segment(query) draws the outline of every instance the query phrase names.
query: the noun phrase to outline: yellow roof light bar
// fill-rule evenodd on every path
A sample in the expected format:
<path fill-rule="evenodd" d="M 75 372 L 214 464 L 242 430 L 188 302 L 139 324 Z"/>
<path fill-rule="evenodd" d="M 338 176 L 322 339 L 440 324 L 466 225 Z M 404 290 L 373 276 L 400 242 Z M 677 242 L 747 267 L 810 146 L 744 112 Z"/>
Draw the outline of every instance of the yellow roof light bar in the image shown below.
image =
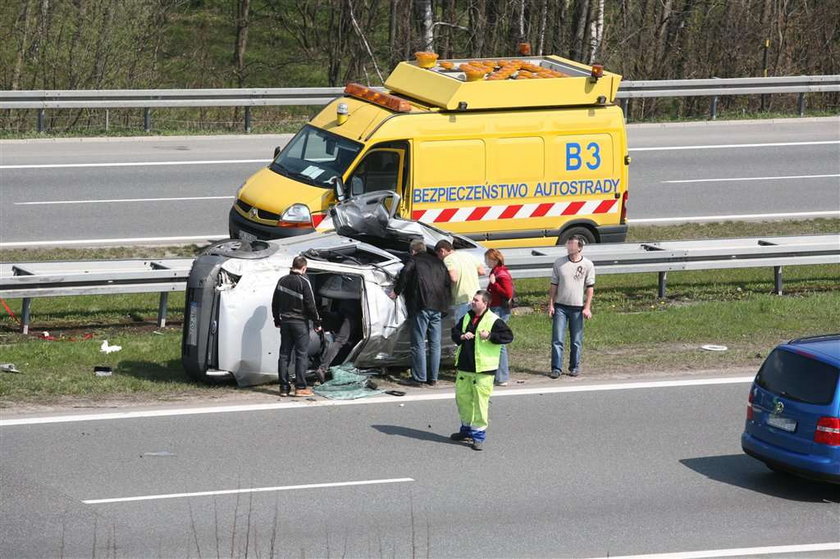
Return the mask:
<path fill-rule="evenodd" d="M 392 92 L 447 110 L 465 110 L 557 106 L 603 105 L 614 101 L 621 81 L 620 75 L 605 71 L 601 65 L 590 66 L 555 56 L 529 56 L 509 58 L 438 60 L 434 53 L 417 53 L 417 60 L 399 63 L 386 81 L 385 86 Z"/>

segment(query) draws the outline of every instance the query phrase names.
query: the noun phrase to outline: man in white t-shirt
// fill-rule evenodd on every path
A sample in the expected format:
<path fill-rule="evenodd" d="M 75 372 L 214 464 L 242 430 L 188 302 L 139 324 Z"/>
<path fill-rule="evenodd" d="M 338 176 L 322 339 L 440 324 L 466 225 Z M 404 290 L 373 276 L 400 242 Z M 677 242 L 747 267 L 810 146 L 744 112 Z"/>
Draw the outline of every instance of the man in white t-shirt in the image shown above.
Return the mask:
<path fill-rule="evenodd" d="M 455 251 L 452 243 L 447 240 L 440 240 L 435 247 L 435 252 L 447 268 L 452 284 L 452 295 L 453 315 L 457 324 L 470 308 L 470 302 L 476 292 L 480 289 L 479 282 L 479 275 L 485 275 L 486 271 L 482 263 L 466 251 Z"/>
<path fill-rule="evenodd" d="M 562 375 L 565 330 L 568 323 L 571 344 L 569 370 L 569 375 L 575 377 L 579 375 L 582 352 L 584 320 L 592 317 L 591 304 L 594 292 L 595 276 L 594 264 L 588 259 L 582 256 L 582 250 L 586 242 L 582 237 L 574 235 L 566 243 L 567 255 L 557 259 L 554 263 L 549 294 L 548 316 L 553 318 L 552 327 L 551 378 L 556 379 Z"/>

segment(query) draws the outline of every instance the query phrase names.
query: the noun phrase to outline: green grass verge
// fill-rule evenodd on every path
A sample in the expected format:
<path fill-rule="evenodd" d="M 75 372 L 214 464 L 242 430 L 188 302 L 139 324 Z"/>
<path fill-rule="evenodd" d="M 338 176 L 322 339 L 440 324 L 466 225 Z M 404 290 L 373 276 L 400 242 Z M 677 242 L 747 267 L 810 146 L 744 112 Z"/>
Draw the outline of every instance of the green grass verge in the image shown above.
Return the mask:
<path fill-rule="evenodd" d="M 662 371 L 754 367 L 778 341 L 794 337 L 840 330 L 836 317 L 840 302 L 840 265 L 785 267 L 785 296 L 774 296 L 772 269 L 764 268 L 669 273 L 667 300 L 656 299 L 657 274 L 601 275 L 598 279 L 594 308 L 595 317 L 587 322 L 584 364 L 588 374 L 632 377 Z M 167 329 L 155 328 L 158 294 L 68 297 L 34 300 L 32 310 L 32 335 L 21 336 L 13 319 L 0 309 L 0 361 L 16 363 L 22 374 L 0 373 L 0 407 L 30 404 L 73 404 L 118 399 L 177 399 L 188 395 L 210 398 L 236 391 L 232 386 L 207 387 L 190 381 L 180 366 L 180 324 L 185 306 L 182 293 L 170 296 Z M 550 321 L 546 315 L 547 279 L 517 280 L 518 300 L 534 312 L 514 316 L 510 322 L 518 337 L 511 348 L 513 374 L 522 378 L 547 372 L 549 365 Z M 833 233 L 840 231 L 840 218 L 791 222 L 761 222 L 697 224 L 654 227 L 630 227 L 630 241 Z M 48 249 L 0 251 L 3 262 L 108 258 L 192 257 L 201 247 L 187 245 L 178 247 L 124 247 L 101 249 Z M 98 351 L 103 339 L 124 348 L 109 356 Z M 112 377 L 96 377 L 92 369 L 99 364 L 114 368 Z M 718 353 L 700 350 L 702 344 L 728 345 L 729 351 Z M 38 339 L 43 330 L 63 341 Z M 14 313 L 20 309 L 20 300 L 8 300 Z"/>

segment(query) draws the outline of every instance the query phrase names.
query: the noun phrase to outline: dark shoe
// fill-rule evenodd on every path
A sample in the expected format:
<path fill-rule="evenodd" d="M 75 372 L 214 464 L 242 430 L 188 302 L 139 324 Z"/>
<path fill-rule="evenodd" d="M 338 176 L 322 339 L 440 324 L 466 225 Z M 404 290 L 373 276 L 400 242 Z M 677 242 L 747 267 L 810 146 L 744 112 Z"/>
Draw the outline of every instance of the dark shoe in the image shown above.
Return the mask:
<path fill-rule="evenodd" d="M 576 377 L 580 375 L 580 370 L 578 369 L 573 369 L 567 374 L 572 377 Z"/>
<path fill-rule="evenodd" d="M 290 389 L 286 388 L 281 388 L 280 391 L 280 397 L 289 397 L 290 395 Z"/>
<path fill-rule="evenodd" d="M 472 450 L 479 451 L 483 450 L 483 441 L 474 441 L 471 446 Z"/>
<path fill-rule="evenodd" d="M 398 385 L 417 387 L 423 386 L 426 384 L 423 382 L 418 381 L 413 378 L 407 378 L 409 379 L 405 379 L 398 381 Z"/>
<path fill-rule="evenodd" d="M 454 441 L 458 441 L 471 442 L 472 438 L 468 435 L 464 434 L 460 432 L 457 432 L 450 435 L 450 439 Z"/>
<path fill-rule="evenodd" d="M 558 369 L 553 369 L 550 374 L 550 378 L 554 379 L 558 379 L 562 375 L 562 371 Z"/>
<path fill-rule="evenodd" d="M 439 381 L 434 380 L 430 380 L 426 382 L 428 386 L 433 387 L 437 386 L 438 382 Z"/>
<path fill-rule="evenodd" d="M 314 395 L 311 389 L 307 388 L 296 388 L 295 393 L 295 397 L 310 397 Z"/>
<path fill-rule="evenodd" d="M 318 379 L 319 383 L 323 384 L 325 382 L 327 369 L 326 367 L 320 366 L 315 371 L 317 379 Z"/>

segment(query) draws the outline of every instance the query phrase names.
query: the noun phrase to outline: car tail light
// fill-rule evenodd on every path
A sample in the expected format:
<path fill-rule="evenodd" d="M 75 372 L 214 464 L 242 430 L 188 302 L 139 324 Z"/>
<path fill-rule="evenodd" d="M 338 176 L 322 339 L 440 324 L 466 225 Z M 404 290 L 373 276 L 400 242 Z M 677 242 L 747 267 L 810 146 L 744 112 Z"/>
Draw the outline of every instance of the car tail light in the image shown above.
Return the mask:
<path fill-rule="evenodd" d="M 627 214 L 627 210 L 628 192 L 626 189 L 623 193 L 621 206 L 620 223 L 622 224 L 626 223 Z"/>
<path fill-rule="evenodd" d="M 814 442 L 834 446 L 840 446 L 840 418 L 836 417 L 821 417 L 817 423 L 814 439 Z"/>
<path fill-rule="evenodd" d="M 753 407 L 752 403 L 754 398 L 754 391 L 752 388 L 749 392 L 748 401 L 747 416 L 747 420 L 752 420 L 753 418 Z"/>

